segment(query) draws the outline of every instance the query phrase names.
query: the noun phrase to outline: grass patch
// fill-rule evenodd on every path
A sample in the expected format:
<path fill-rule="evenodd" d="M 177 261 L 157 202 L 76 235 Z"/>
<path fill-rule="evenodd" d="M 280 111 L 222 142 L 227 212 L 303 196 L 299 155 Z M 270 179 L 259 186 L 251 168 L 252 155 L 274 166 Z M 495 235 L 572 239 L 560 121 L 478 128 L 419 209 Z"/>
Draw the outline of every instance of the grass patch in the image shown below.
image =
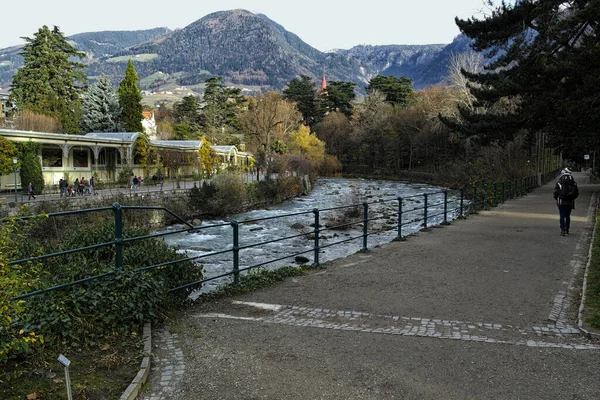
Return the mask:
<path fill-rule="evenodd" d="M 587 282 L 584 320 L 589 326 L 597 330 L 600 330 L 600 227 L 596 224 L 596 228 L 590 264 L 587 274 Z M 596 214 L 597 220 L 600 216 L 600 212 Z"/>
<path fill-rule="evenodd" d="M 126 56 L 114 57 L 106 60 L 106 62 L 115 63 L 124 62 L 128 62 L 129 58 L 130 59 L 134 62 L 147 62 L 152 60 L 153 59 L 158 57 L 158 54 L 152 53 L 147 53 L 143 54 L 137 54 L 132 56 L 130 55 Z"/>
<path fill-rule="evenodd" d="M 229 297 L 246 293 L 252 292 L 258 289 L 271 286 L 289 277 L 302 275 L 312 268 L 304 265 L 299 267 L 283 267 L 276 270 L 267 270 L 261 267 L 250 271 L 248 274 L 240 276 L 239 285 L 231 283 L 222 286 L 212 293 L 201 295 L 201 301 L 210 301 L 225 297 Z"/>
<path fill-rule="evenodd" d="M 0 374 L 0 399 L 7 400 L 21 400 L 34 393 L 31 398 L 51 400 L 64 400 L 67 396 L 65 381 L 64 367 L 57 361 L 58 355 L 61 351 L 71 361 L 70 370 L 71 385 L 73 397 L 77 399 L 98 400 L 119 399 L 139 370 L 140 363 L 143 356 L 141 334 L 135 337 L 125 338 L 120 337 L 110 341 L 105 340 L 101 343 L 86 349 L 66 349 L 54 351 L 47 350 L 44 354 L 17 360 L 10 360 L 6 363 L 1 365 Z"/>

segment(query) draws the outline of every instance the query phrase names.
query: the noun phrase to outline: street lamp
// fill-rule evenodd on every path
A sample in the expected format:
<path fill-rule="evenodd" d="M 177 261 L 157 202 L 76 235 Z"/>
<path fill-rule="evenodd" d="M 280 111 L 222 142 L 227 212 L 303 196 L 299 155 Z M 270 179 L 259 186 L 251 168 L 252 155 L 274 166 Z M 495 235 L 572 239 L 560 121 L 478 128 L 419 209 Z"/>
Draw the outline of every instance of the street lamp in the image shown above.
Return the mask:
<path fill-rule="evenodd" d="M 201 181 L 201 157 L 199 156 L 197 157 L 198 167 L 198 187 L 200 187 Z"/>
<path fill-rule="evenodd" d="M 14 186 L 15 192 L 15 203 L 19 202 L 18 201 L 17 196 L 17 167 L 18 159 L 15 157 L 13 157 L 12 162 L 13 160 L 14 172 L 14 182 L 15 188 Z"/>

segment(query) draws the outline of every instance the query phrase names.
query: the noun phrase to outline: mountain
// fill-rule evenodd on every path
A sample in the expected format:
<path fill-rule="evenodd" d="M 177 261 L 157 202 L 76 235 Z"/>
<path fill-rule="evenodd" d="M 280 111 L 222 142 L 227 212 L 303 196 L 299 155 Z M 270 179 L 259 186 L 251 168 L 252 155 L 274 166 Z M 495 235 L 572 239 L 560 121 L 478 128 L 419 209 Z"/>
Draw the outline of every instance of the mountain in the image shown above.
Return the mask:
<path fill-rule="evenodd" d="M 320 77 L 324 71 L 330 79 L 365 82 L 365 77 L 357 60 L 343 55 L 323 53 L 305 43 L 297 36 L 263 15 L 256 15 L 244 10 L 233 10 L 210 14 L 182 29 L 130 48 L 119 54 L 119 56 L 154 55 L 153 58 L 140 67 L 143 75 L 150 75 L 159 71 L 171 75 L 178 74 L 178 82 L 187 85 L 202 84 L 207 76 L 214 75 L 223 76 L 225 81 L 236 84 L 277 88 L 281 88 L 292 79 L 301 74 Z"/>
<path fill-rule="evenodd" d="M 451 52 L 469 51 L 469 40 L 459 35 L 452 44 L 363 46 L 356 46 L 348 50 L 322 52 L 305 43 L 298 37 L 264 15 L 239 9 L 212 13 L 179 30 L 171 31 L 164 27 L 142 31 L 108 31 L 77 34 L 69 37 L 73 45 L 86 54 L 86 74 L 92 79 L 101 75 L 107 75 L 115 85 L 122 79 L 128 60 L 133 59 L 143 89 L 151 91 L 169 93 L 173 90 L 200 91 L 206 78 L 213 76 L 223 76 L 225 82 L 256 91 L 281 89 L 292 79 L 302 74 L 312 76 L 317 83 L 324 72 L 328 81 L 338 80 L 356 82 L 361 93 L 371 78 L 378 74 L 410 77 L 416 89 L 444 81 Z M 17 68 L 23 65 L 18 46 L 0 50 L 0 88 L 7 88 Z"/>
<path fill-rule="evenodd" d="M 435 44 L 431 45 L 386 45 L 378 46 L 364 45 L 356 46 L 348 50 L 335 50 L 335 52 L 358 60 L 365 69 L 372 75 L 390 75 L 398 77 L 407 76 L 413 79 L 413 84 L 416 89 L 420 89 L 428 85 L 438 83 L 439 81 L 432 80 L 425 76 L 418 79 L 414 78 L 419 75 L 419 70 L 427 66 L 446 45 L 440 44 Z"/>
<path fill-rule="evenodd" d="M 124 49 L 169 33 L 171 30 L 163 27 L 146 30 L 136 31 L 106 31 L 76 34 L 69 37 L 69 42 L 80 51 L 85 53 L 92 58 L 109 57 L 124 50 Z"/>
<path fill-rule="evenodd" d="M 86 53 L 86 63 L 92 63 L 97 58 L 109 56 L 122 51 L 126 48 L 168 33 L 171 31 L 167 28 L 153 28 L 155 29 L 132 31 L 108 31 L 76 34 L 68 37 L 69 42 L 80 51 Z M 23 65 L 23 60 L 19 53 L 22 46 L 13 46 L 5 49 L 0 49 L 0 88 L 8 88 L 17 69 Z"/>

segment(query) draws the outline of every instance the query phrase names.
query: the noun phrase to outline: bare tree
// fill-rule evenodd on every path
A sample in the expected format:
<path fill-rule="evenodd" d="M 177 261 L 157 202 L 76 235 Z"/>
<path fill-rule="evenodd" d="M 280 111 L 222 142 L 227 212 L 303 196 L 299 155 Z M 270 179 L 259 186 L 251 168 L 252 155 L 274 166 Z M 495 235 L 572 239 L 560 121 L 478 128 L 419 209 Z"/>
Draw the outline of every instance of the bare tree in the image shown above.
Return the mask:
<path fill-rule="evenodd" d="M 480 53 L 469 51 L 470 52 L 456 53 L 452 53 L 450 57 L 449 66 L 449 72 L 450 86 L 457 91 L 458 95 L 457 99 L 459 103 L 470 110 L 474 110 L 474 104 L 475 98 L 471 93 L 469 89 L 470 82 L 463 72 L 464 71 L 471 73 L 478 73 L 483 70 L 484 60 L 484 56 Z"/>

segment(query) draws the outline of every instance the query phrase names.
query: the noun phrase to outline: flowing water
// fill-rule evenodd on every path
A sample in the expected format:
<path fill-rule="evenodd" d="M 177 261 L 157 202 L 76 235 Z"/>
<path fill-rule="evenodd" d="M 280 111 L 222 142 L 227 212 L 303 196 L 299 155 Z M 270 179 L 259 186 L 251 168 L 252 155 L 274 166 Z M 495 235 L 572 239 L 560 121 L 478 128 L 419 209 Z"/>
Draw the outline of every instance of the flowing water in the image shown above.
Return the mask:
<path fill-rule="evenodd" d="M 293 255 L 313 248 L 315 217 L 312 209 L 324 210 L 330 208 L 355 205 L 348 208 L 320 212 L 320 247 L 347 239 L 344 243 L 321 249 L 318 259 L 321 263 L 352 254 L 360 250 L 363 244 L 362 236 L 363 202 L 369 202 L 369 219 L 380 218 L 369 222 L 369 233 L 376 230 L 381 232 L 368 236 L 368 247 L 389 242 L 397 236 L 398 214 L 398 197 L 403 197 L 402 237 L 414 233 L 423 228 L 424 193 L 428 193 L 428 226 L 438 225 L 444 221 L 443 188 L 422 184 L 413 184 L 391 181 L 378 181 L 355 179 L 332 178 L 318 180 L 312 192 L 307 196 L 295 198 L 275 206 L 251 211 L 232 216 L 231 220 L 239 221 L 239 247 L 260 244 L 256 247 L 241 249 L 239 253 L 239 269 L 292 255 L 285 259 L 264 265 L 264 268 L 275 269 L 282 266 L 297 265 Z M 192 233 L 182 233 L 166 236 L 164 241 L 191 257 L 233 249 L 233 229 L 227 220 L 206 220 L 200 226 L 204 228 Z M 229 272 L 233 269 L 232 252 L 228 252 L 199 259 L 204 267 L 204 277 L 209 278 Z M 448 222 L 459 215 L 459 200 L 450 193 L 447 217 Z M 212 291 L 217 287 L 232 280 L 230 276 L 206 282 L 198 294 Z M 341 225 L 346 222 L 356 222 L 349 229 L 325 229 L 329 226 Z M 313 250 L 301 255 L 309 259 L 308 264 L 313 264 Z M 298 237 L 265 244 L 261 243 L 291 236 Z M 180 229 L 182 226 L 171 226 L 168 230 Z M 284 216 L 290 214 L 297 214 L 306 211 L 305 215 Z M 251 221 L 264 218 L 271 218 L 263 221 Z"/>

